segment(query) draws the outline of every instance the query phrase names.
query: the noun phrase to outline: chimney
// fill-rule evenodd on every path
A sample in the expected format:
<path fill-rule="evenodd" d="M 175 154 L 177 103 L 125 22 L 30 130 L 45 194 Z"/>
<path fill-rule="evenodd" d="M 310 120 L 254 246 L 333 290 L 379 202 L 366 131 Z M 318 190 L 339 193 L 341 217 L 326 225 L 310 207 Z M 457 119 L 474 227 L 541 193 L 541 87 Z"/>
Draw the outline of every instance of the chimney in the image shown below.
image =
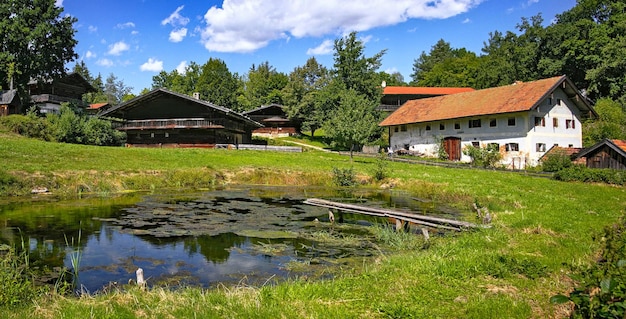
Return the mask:
<path fill-rule="evenodd" d="M 200 93 L 198 92 L 194 92 L 193 94 L 193 98 L 196 99 L 198 99 L 199 101 L 200 97 Z"/>

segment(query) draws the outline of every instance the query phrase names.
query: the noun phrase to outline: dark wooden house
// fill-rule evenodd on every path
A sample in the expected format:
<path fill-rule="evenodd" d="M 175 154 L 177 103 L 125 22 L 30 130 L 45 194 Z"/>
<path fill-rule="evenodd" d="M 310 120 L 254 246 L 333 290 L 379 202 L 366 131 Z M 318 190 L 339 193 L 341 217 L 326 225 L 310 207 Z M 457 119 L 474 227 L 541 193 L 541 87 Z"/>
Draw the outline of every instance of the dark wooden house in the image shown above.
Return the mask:
<path fill-rule="evenodd" d="M 82 100 L 83 94 L 97 90 L 90 84 L 78 73 L 71 73 L 63 77 L 52 80 L 31 80 L 28 85 L 31 102 L 39 109 L 41 113 L 54 113 L 59 111 L 62 103 L 67 102 L 73 103 L 77 106 L 86 108 L 90 105 Z"/>
<path fill-rule="evenodd" d="M 118 121 L 117 129 L 127 133 L 127 146 L 158 147 L 213 147 L 217 144 L 244 144 L 251 143 L 251 135 L 253 130 L 263 126 L 261 124 L 241 114 L 221 106 L 189 96 L 164 89 L 156 89 L 148 93 L 137 97 L 101 113 L 100 116 L 114 119 Z"/>
<path fill-rule="evenodd" d="M 17 92 L 17 90 L 13 89 L 12 90 L 0 91 L 0 116 L 4 116 L 12 114 L 17 114 L 21 112 L 21 101 Z"/>
<path fill-rule="evenodd" d="M 586 158 L 586 166 L 589 168 L 600 168 L 617 169 L 622 170 L 626 169 L 626 141 L 622 140 L 613 140 L 605 139 L 590 147 L 585 149 L 578 154 L 577 158 Z"/>
<path fill-rule="evenodd" d="M 262 123 L 265 127 L 258 128 L 253 131 L 253 135 L 271 137 L 288 136 L 300 133 L 301 125 L 300 121 L 293 119 L 289 119 L 282 105 L 276 104 L 271 104 L 242 113 L 257 122 Z"/>
<path fill-rule="evenodd" d="M 383 91 L 383 95 L 381 99 L 381 103 L 378 108 L 380 111 L 387 112 L 393 112 L 406 102 L 409 100 L 421 99 L 465 92 L 474 91 L 474 88 L 458 87 L 413 87 L 391 86 L 384 86 Z"/>

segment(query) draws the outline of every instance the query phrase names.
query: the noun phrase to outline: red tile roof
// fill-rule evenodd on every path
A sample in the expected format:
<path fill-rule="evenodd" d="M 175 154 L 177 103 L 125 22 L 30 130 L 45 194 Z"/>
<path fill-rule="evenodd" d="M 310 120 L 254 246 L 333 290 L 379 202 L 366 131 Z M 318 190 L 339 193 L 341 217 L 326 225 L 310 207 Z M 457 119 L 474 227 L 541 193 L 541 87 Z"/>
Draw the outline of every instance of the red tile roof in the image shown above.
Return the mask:
<path fill-rule="evenodd" d="M 531 82 L 523 82 L 505 86 L 467 92 L 414 100 L 409 100 L 379 124 L 385 126 L 433 121 L 476 116 L 517 112 L 529 111 L 539 103 L 559 85 L 567 79 L 565 75 Z"/>
<path fill-rule="evenodd" d="M 626 142 L 625 140 L 621 140 L 613 139 L 615 140 L 611 140 L 611 141 L 614 145 L 618 147 L 622 150 L 626 152 Z"/>
<path fill-rule="evenodd" d="M 110 104 L 108 103 L 93 103 L 95 104 L 90 104 L 89 109 L 98 109 L 104 106 Z"/>
<path fill-rule="evenodd" d="M 443 95 L 460 93 L 465 92 L 474 91 L 474 88 L 452 87 L 410 87 L 392 86 L 388 86 L 384 88 L 383 93 L 385 95 Z"/>

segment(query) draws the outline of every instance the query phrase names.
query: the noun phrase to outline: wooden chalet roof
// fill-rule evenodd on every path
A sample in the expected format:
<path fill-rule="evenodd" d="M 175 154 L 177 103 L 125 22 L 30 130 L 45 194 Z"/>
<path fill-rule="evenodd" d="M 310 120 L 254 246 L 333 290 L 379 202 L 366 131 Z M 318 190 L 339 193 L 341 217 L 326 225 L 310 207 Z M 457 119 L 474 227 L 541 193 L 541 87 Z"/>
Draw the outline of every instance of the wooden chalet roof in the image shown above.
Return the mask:
<path fill-rule="evenodd" d="M 28 83 L 28 85 L 34 85 L 39 82 L 48 83 L 46 84 L 61 83 L 76 86 L 84 88 L 85 92 L 96 92 L 97 90 L 81 75 L 79 73 L 71 72 L 66 75 L 56 79 L 45 79 L 41 80 L 35 79 L 31 79 Z"/>
<path fill-rule="evenodd" d="M 445 95 L 466 92 L 474 91 L 474 88 L 454 87 L 413 87 L 391 86 L 386 86 L 383 91 L 383 95 Z"/>
<path fill-rule="evenodd" d="M 162 88 L 158 88 L 113 107 L 100 114 L 101 117 L 124 118 L 124 113 L 128 110 L 149 104 L 150 102 L 165 96 L 173 97 L 188 101 L 214 110 L 222 113 L 227 117 L 237 119 L 256 127 L 263 127 L 263 125 L 253 120 L 246 116 L 227 108 L 183 94 L 175 92 Z"/>
<path fill-rule="evenodd" d="M 274 103 L 273 104 L 265 105 L 259 107 L 248 111 L 243 112 L 242 114 L 247 115 L 251 115 L 268 109 L 272 109 L 274 108 L 278 109 L 282 112 L 284 112 L 284 106 Z"/>
<path fill-rule="evenodd" d="M 13 103 L 19 104 L 19 97 L 17 94 L 17 90 L 13 89 L 14 90 L 0 91 L 0 105 L 4 105 L 15 104 Z"/>
<path fill-rule="evenodd" d="M 624 157 L 626 157 L 626 140 L 620 140 L 614 139 L 615 140 L 605 139 L 601 141 L 590 147 L 585 149 L 578 154 L 576 158 L 587 157 L 591 153 L 593 153 L 604 146 L 608 146 L 610 148 L 614 150 L 619 154 Z"/>
<path fill-rule="evenodd" d="M 385 126 L 434 121 L 495 114 L 529 111 L 536 107 L 550 94 L 560 86 L 583 113 L 590 113 L 595 116 L 597 115 L 585 97 L 581 95 L 572 82 L 565 75 L 531 82 L 523 82 L 505 86 L 460 93 L 439 96 L 425 99 L 409 100 L 379 124 Z"/>

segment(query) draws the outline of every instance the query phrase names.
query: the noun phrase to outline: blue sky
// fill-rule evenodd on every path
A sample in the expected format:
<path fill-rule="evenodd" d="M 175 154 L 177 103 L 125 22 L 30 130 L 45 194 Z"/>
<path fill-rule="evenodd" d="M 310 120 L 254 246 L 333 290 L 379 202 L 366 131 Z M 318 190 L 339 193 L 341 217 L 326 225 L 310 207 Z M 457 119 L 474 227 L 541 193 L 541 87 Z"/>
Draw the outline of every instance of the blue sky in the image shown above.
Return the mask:
<path fill-rule="evenodd" d="M 332 48 L 334 40 L 355 30 L 365 44 L 367 57 L 385 49 L 381 71 L 400 72 L 409 82 L 414 60 L 423 52 L 428 52 L 439 39 L 443 39 L 454 48 L 465 48 L 478 54 L 492 31 L 513 31 L 522 18 L 542 14 L 545 24 L 550 23 L 556 15 L 574 7 L 577 0 L 302 0 L 209 0 L 205 1 L 137 0 L 56 0 L 57 5 L 64 7 L 64 13 L 77 18 L 75 37 L 78 41 L 76 51 L 95 77 L 99 72 L 105 79 L 111 72 L 133 89 L 133 93 L 138 94 L 142 89 L 151 87 L 152 77 L 162 70 L 169 72 L 176 69 L 184 73 L 184 67 L 192 61 L 202 65 L 211 57 L 224 60 L 232 73 L 245 74 L 253 64 L 267 62 L 279 71 L 287 74 L 313 56 L 330 69 L 333 63 Z M 67 69 L 74 67 L 71 61 Z"/>

